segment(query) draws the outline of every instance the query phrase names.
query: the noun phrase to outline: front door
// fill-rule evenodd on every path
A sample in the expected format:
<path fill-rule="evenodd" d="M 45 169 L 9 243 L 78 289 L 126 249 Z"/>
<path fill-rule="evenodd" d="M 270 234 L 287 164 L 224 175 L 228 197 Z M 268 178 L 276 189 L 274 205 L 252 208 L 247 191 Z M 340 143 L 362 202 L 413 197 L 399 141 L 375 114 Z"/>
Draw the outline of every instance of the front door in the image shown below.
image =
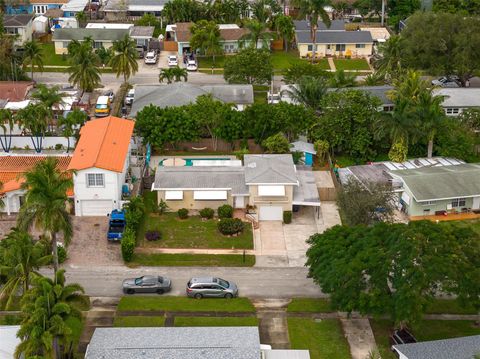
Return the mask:
<path fill-rule="evenodd" d="M 245 197 L 243 196 L 235 196 L 234 199 L 234 208 L 245 208 Z"/>

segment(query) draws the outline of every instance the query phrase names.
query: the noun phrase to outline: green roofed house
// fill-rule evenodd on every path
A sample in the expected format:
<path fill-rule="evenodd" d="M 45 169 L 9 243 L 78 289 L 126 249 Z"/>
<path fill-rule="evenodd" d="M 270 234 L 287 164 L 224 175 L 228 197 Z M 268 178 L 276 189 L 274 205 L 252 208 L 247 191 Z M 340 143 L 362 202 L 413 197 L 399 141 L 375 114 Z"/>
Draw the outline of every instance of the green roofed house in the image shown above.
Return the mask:
<path fill-rule="evenodd" d="M 469 214 L 480 214 L 480 164 L 460 164 L 458 165 L 425 167 L 392 171 L 388 171 L 388 174 L 396 181 L 400 182 L 399 201 L 399 207 L 412 219 L 418 219 L 417 216 L 422 218 L 433 215 L 444 215 L 448 217 L 449 215 L 462 213 Z"/>
<path fill-rule="evenodd" d="M 53 35 L 53 41 L 55 45 L 55 54 L 64 54 L 68 53 L 68 45 L 73 40 L 82 41 L 89 36 L 94 41 L 93 46 L 95 48 L 110 48 L 113 44 L 114 41 L 121 40 L 125 35 L 130 33 L 130 29 L 120 29 L 98 28 L 62 28 L 60 29 L 56 29 Z"/>

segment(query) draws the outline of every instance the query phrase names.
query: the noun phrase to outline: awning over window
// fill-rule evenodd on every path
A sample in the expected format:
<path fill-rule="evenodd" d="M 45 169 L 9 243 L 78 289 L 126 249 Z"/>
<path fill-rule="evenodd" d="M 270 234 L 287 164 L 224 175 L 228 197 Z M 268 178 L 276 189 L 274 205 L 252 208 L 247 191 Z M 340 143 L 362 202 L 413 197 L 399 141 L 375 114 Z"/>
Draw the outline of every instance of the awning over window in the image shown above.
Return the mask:
<path fill-rule="evenodd" d="M 282 185 L 273 185 L 271 186 L 258 186 L 258 195 L 261 196 L 285 196 L 285 187 Z"/>
<path fill-rule="evenodd" d="M 182 200 L 183 198 L 183 191 L 165 191 L 165 199 L 168 200 Z"/>
<path fill-rule="evenodd" d="M 210 191 L 194 191 L 194 200 L 226 200 L 227 198 L 227 191 L 212 191 L 208 190 Z"/>

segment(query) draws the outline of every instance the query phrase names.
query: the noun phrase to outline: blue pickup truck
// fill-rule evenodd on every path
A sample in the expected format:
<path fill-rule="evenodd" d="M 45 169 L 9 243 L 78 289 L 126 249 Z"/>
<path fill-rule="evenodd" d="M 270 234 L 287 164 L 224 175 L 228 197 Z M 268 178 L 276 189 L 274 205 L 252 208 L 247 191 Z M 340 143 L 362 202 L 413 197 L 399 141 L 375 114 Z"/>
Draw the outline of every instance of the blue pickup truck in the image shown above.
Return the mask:
<path fill-rule="evenodd" d="M 120 241 L 122 237 L 126 226 L 125 211 L 121 210 L 113 210 L 109 217 L 109 226 L 107 236 L 108 241 Z"/>

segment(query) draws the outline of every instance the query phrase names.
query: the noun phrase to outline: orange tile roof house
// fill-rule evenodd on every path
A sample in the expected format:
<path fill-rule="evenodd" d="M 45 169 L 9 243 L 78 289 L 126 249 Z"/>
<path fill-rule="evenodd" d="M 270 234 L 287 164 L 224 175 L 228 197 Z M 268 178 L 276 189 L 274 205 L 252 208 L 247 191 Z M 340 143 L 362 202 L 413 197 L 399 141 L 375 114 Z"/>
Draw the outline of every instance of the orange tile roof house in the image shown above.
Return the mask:
<path fill-rule="evenodd" d="M 10 154 L 0 156 L 0 181 L 3 186 L 1 193 L 4 197 L 5 206 L 2 210 L 9 215 L 18 212 L 22 203 L 23 203 L 24 191 L 21 186 L 24 181 L 23 174 L 34 168 L 36 164 L 46 159 L 48 157 L 44 155 L 18 155 Z M 58 169 L 61 171 L 66 171 L 69 165 L 71 158 L 70 156 L 62 155 L 55 156 L 58 160 Z M 70 197 L 73 197 L 73 189 L 66 194 Z"/>
<path fill-rule="evenodd" d="M 122 188 L 125 183 L 126 175 L 130 162 L 131 139 L 134 127 L 134 121 L 110 116 L 102 119 L 97 119 L 87 122 L 80 131 L 80 138 L 78 142 L 68 169 L 75 170 L 74 181 L 75 203 L 75 215 L 80 216 L 105 216 L 115 209 L 121 208 Z"/>

